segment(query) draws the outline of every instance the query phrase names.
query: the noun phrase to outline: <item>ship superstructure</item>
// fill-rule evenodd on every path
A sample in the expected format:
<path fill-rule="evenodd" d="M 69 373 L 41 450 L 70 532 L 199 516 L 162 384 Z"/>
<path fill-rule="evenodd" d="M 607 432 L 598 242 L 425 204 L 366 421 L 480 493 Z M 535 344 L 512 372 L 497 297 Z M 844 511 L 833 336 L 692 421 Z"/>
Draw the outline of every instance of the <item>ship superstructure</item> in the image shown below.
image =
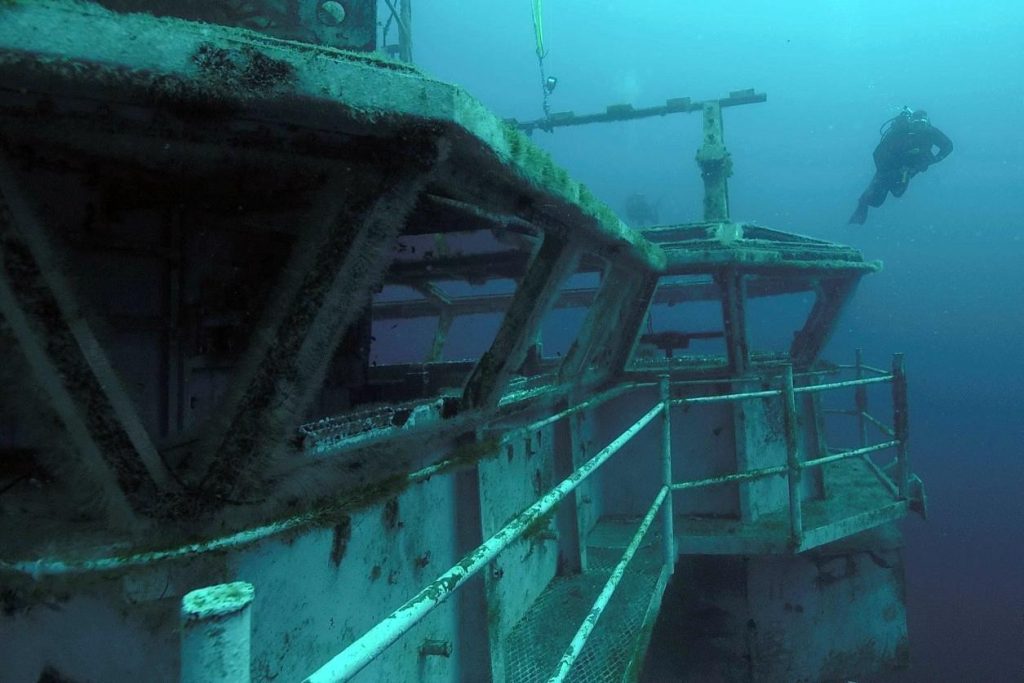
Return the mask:
<path fill-rule="evenodd" d="M 375 3 L 303 3 L 221 25 L 81 1 L 0 2 L 0 375 L 0 677 L 5 680 L 392 681 L 660 680 L 657 666 L 681 680 L 829 680 L 907 660 L 898 520 L 925 502 L 909 463 L 906 376 L 900 355 L 886 368 L 825 363 L 819 356 L 861 277 L 879 269 L 855 249 L 729 219 L 722 108 L 765 99 L 751 90 L 708 101 L 672 100 L 659 113 L 701 112 L 706 139 L 697 156 L 706 185 L 704 222 L 634 230 L 540 150 L 514 123 L 498 118 L 458 87 L 431 79 L 404 61 L 338 48 L 373 49 Z M 791 338 L 761 349 L 755 337 L 789 321 Z M 411 51 L 408 18 L 396 7 L 404 57 Z M 632 118 L 634 110 L 610 108 L 605 117 Z"/>

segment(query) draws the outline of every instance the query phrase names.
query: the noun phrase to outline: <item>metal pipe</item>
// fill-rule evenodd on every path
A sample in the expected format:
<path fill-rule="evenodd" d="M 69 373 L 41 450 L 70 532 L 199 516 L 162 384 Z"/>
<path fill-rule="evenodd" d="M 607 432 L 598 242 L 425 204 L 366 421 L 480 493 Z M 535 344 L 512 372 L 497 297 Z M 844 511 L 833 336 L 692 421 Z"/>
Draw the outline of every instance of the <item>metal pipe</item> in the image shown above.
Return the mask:
<path fill-rule="evenodd" d="M 801 469 L 806 469 L 854 457 L 865 455 L 890 448 L 898 446 L 899 441 L 890 441 L 861 448 L 842 451 L 836 454 L 812 460 L 806 461 L 801 464 Z"/>
<path fill-rule="evenodd" d="M 167 550 L 148 552 L 125 556 L 112 556 L 87 560 L 67 561 L 59 558 L 17 561 L 0 560 L 0 572 L 18 573 L 37 579 L 43 577 L 108 571 L 143 566 L 166 560 L 179 560 L 214 551 L 221 551 L 250 544 L 267 538 L 317 521 L 321 515 L 311 512 L 287 520 L 243 531 L 206 542 L 190 544 Z"/>
<path fill-rule="evenodd" d="M 894 429 L 897 446 L 897 461 L 898 465 L 897 480 L 901 497 L 909 500 L 911 471 L 908 448 L 909 428 L 907 392 L 904 358 L 903 353 L 898 353 L 893 356 L 892 369 L 893 382 L 892 387 L 892 399 L 894 415 Z"/>
<path fill-rule="evenodd" d="M 653 521 L 662 503 L 670 494 L 667 486 L 663 485 L 620 560 L 616 565 L 597 598 L 591 610 L 580 626 L 560 660 L 553 675 L 548 679 L 548 683 L 562 683 L 568 676 L 572 667 L 582 650 L 625 573 L 627 566 L 634 556 Z"/>
<path fill-rule="evenodd" d="M 862 448 L 867 445 L 867 439 L 866 422 L 864 416 L 868 408 L 868 399 L 866 387 L 862 385 L 855 388 L 855 406 L 858 417 L 859 439 L 859 444 Z M 856 379 L 863 379 L 863 352 L 859 347 L 856 351 Z"/>
<path fill-rule="evenodd" d="M 882 422 L 878 419 L 868 413 L 862 413 L 863 418 L 875 426 L 886 435 L 892 438 L 896 437 L 895 431 Z"/>
<path fill-rule="evenodd" d="M 800 387 L 795 387 L 795 393 L 811 393 L 864 385 L 889 382 L 893 377 L 888 374 L 882 377 L 867 378 L 833 383 Z"/>
<path fill-rule="evenodd" d="M 762 468 L 745 472 L 704 479 L 685 482 L 674 483 L 671 487 L 673 491 L 677 491 L 719 485 L 749 481 L 776 475 L 784 474 L 788 472 L 788 466 L 784 465 L 780 465 L 768 468 Z"/>
<path fill-rule="evenodd" d="M 787 365 L 784 371 L 783 380 L 783 388 L 784 432 L 787 455 L 787 474 L 789 497 L 790 540 L 794 549 L 799 548 L 803 535 L 801 482 L 802 484 L 802 471 L 798 437 L 797 413 L 794 392 L 792 365 Z"/>
<path fill-rule="evenodd" d="M 766 391 L 748 392 L 699 397 L 672 399 L 672 405 L 683 405 L 712 403 L 751 399 L 756 398 L 767 398 L 781 395 L 781 390 L 764 390 Z"/>
<path fill-rule="evenodd" d="M 708 396 L 673 399 L 671 404 L 676 405 L 698 404 L 773 397 L 782 395 L 782 390 L 766 390 L 764 391 L 735 393 L 715 396 Z M 794 388 L 795 393 L 808 393 L 838 389 L 878 383 L 888 382 L 893 378 L 887 374 L 883 377 L 869 378 Z M 720 383 L 724 383 L 732 380 L 724 380 Z M 673 383 L 677 385 L 682 383 Z"/>
<path fill-rule="evenodd" d="M 521 513 L 484 543 L 468 554 L 458 563 L 308 677 L 304 683 L 330 683 L 347 680 L 363 669 L 375 658 L 433 610 L 509 545 L 521 536 L 530 525 L 547 513 L 619 450 L 664 409 L 660 403 L 652 408 L 627 430 L 547 494 Z"/>
<path fill-rule="evenodd" d="M 254 587 L 245 581 L 213 586 L 191 591 L 182 598 L 180 615 L 181 621 L 181 666 L 179 679 L 181 683 L 248 683 L 250 679 L 251 604 L 254 597 Z"/>
<path fill-rule="evenodd" d="M 860 369 L 880 375 L 888 375 L 889 371 L 868 365 L 862 364 Z M 839 369 L 856 369 L 858 365 L 844 364 L 834 366 Z"/>
<path fill-rule="evenodd" d="M 548 417 L 525 426 L 513 429 L 503 433 L 502 440 L 514 440 L 526 434 L 538 430 L 577 412 L 596 407 L 627 392 L 641 388 L 657 386 L 653 383 L 630 383 L 617 386 L 574 406 L 565 409 Z"/>
<path fill-rule="evenodd" d="M 660 402 L 663 407 L 661 443 L 662 455 L 662 482 L 666 490 L 670 490 L 673 480 L 671 429 L 671 416 L 669 375 L 662 375 L 660 379 Z M 665 564 L 670 574 L 674 571 L 675 560 L 674 515 L 672 495 L 667 496 L 663 512 L 663 540 Z"/>
<path fill-rule="evenodd" d="M 765 381 L 765 375 L 752 375 L 754 376 L 736 377 L 729 377 L 718 379 L 682 380 L 670 381 L 673 387 L 726 384 L 757 383 Z M 837 374 L 835 370 L 827 369 L 828 370 L 810 371 L 798 373 L 794 373 L 794 377 L 816 377 L 822 375 Z"/>

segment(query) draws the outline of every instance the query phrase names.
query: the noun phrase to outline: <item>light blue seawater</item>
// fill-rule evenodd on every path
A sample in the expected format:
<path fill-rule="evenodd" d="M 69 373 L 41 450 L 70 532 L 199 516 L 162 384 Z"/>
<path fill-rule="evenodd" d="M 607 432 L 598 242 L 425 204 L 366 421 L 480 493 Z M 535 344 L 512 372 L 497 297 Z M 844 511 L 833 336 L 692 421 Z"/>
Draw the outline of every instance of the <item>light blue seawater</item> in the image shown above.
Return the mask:
<path fill-rule="evenodd" d="M 913 456 L 931 497 L 931 519 L 905 523 L 909 613 L 913 666 L 899 681 L 1024 681 L 1024 318 L 1024 49 L 1024 4 L 1013 1 L 828 1 L 722 2 L 553 0 L 544 4 L 548 72 L 560 78 L 551 109 L 590 113 L 613 103 L 656 105 L 671 97 L 715 98 L 749 86 L 768 93 L 768 103 L 726 110 L 726 138 L 736 166 L 730 188 L 734 218 L 858 246 L 868 258 L 884 260 L 885 270 L 864 280 L 827 353 L 845 362 L 857 346 L 880 365 L 895 351 L 905 351 L 911 378 Z M 416 59 L 428 72 L 463 85 L 500 115 L 529 119 L 542 114 L 529 0 L 437 1 L 416 6 Z M 699 118 L 676 117 L 535 134 L 535 139 L 617 211 L 635 191 L 661 200 L 662 221 L 699 219 L 701 184 L 692 158 L 699 143 Z M 864 227 L 844 223 L 872 173 L 871 152 L 878 139 L 878 126 L 904 105 L 925 109 L 956 146 L 952 156 L 913 181 L 907 195 L 872 212 Z"/>

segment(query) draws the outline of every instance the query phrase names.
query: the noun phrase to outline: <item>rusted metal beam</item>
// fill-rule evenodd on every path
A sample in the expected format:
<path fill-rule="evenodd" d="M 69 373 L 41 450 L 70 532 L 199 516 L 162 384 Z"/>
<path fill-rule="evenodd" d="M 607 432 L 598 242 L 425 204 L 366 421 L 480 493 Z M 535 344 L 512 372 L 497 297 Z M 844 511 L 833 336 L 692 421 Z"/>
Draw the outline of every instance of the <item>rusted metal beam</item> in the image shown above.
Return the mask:
<path fill-rule="evenodd" d="M 854 275 L 842 278 L 834 278 L 822 281 L 819 286 L 815 303 L 804 325 L 796 335 L 790 349 L 790 353 L 794 366 L 802 369 L 810 366 L 817 358 L 833 333 L 840 314 L 854 293 L 860 278 Z"/>
<path fill-rule="evenodd" d="M 560 287 L 566 278 L 575 271 L 579 257 L 577 246 L 547 234 L 533 257 L 527 272 L 516 292 L 495 339 L 490 348 L 480 359 L 467 382 L 463 395 L 464 407 L 477 408 L 497 405 L 510 375 L 524 362 L 529 346 L 534 343 L 544 317 L 553 306 Z"/>
<path fill-rule="evenodd" d="M 612 374 L 621 372 L 629 360 L 638 341 L 642 325 L 649 311 L 657 285 L 658 277 L 651 275 L 640 278 L 624 300 L 618 319 L 610 325 L 605 343 L 594 351 L 592 364 L 598 367 L 606 367 Z"/>
<path fill-rule="evenodd" d="M 0 308 L 40 387 L 63 425 L 82 466 L 73 469 L 76 475 L 90 476 L 103 491 L 108 510 L 115 521 L 127 522 L 134 512 L 148 512 L 158 505 L 158 492 L 174 485 L 125 389 L 98 340 L 78 300 L 50 235 L 19 187 L 15 173 L 6 160 L 0 158 Z"/>
<path fill-rule="evenodd" d="M 425 282 L 450 281 L 464 281 L 472 283 L 481 283 L 497 279 L 516 279 L 522 276 L 530 260 L 530 254 L 519 250 L 505 250 L 505 251 L 483 254 L 457 255 L 406 261 L 396 261 L 386 274 L 386 283 L 415 287 Z"/>
<path fill-rule="evenodd" d="M 703 216 L 705 221 L 729 221 L 728 177 L 732 175 L 732 165 L 731 156 L 725 146 L 720 102 L 710 101 L 703 104 L 703 143 L 697 153 L 696 160 L 700 168 L 705 190 L 703 204 Z"/>
<path fill-rule="evenodd" d="M 577 336 L 558 369 L 560 382 L 577 381 L 587 369 L 596 365 L 602 366 L 599 371 L 609 374 L 615 370 L 609 365 L 612 356 L 607 354 L 602 358 L 597 357 L 598 352 L 612 345 L 613 338 L 629 328 L 622 326 L 617 322 L 631 317 L 633 300 L 643 276 L 629 269 L 610 267 L 607 272 Z"/>
<path fill-rule="evenodd" d="M 653 304 L 670 306 L 697 301 L 718 301 L 722 295 L 717 284 L 710 283 L 680 284 L 663 282 L 659 284 L 653 299 Z M 428 297 L 423 299 L 381 302 L 373 306 L 374 319 L 405 319 L 437 316 L 439 309 Z M 457 297 L 448 299 L 451 313 L 455 316 L 504 312 L 512 301 L 513 295 L 500 294 L 468 297 Z M 754 278 L 747 283 L 747 298 L 757 298 L 812 291 L 815 287 L 808 279 Z M 594 304 L 601 292 L 600 288 L 564 289 L 554 304 L 554 308 L 588 308 Z M 640 279 L 634 272 L 630 277 Z"/>
<path fill-rule="evenodd" d="M 908 390 L 906 376 L 904 354 L 898 353 L 893 356 L 892 369 L 893 380 L 892 387 L 892 396 L 894 416 L 894 429 L 897 445 L 897 455 L 896 460 L 898 468 L 896 478 L 900 497 L 907 500 L 911 499 L 911 488 L 912 472 L 908 447 L 909 429 Z"/>
<path fill-rule="evenodd" d="M 497 232 L 506 231 L 536 237 L 542 232 L 539 227 L 513 215 L 493 213 L 473 204 L 430 193 L 423 195 L 410 219 L 404 235 L 414 235 L 491 230 Z"/>
<path fill-rule="evenodd" d="M 339 173 L 321 191 L 322 199 L 284 269 L 260 325 L 240 363 L 229 392 L 203 440 L 199 476 L 202 487 L 211 497 L 228 500 L 253 494 L 261 485 L 261 466 L 285 449 L 321 384 L 333 355 L 348 328 L 357 321 L 393 257 L 393 245 L 438 159 L 439 141 L 424 141 L 394 166 L 385 166 L 374 176 L 347 177 Z"/>
<path fill-rule="evenodd" d="M 416 288 L 423 283 L 442 281 L 463 281 L 475 284 L 498 279 L 517 279 L 523 276 L 532 256 L 529 252 L 517 249 L 510 249 L 502 251 L 486 253 L 464 254 L 395 262 L 386 275 L 386 283 Z M 578 261 L 577 268 L 579 272 L 596 272 L 604 268 L 603 263 L 600 259 L 583 255 Z"/>
<path fill-rule="evenodd" d="M 730 367 L 734 376 L 741 377 L 746 373 L 750 365 L 749 341 L 746 322 L 746 283 L 744 274 L 736 268 L 728 268 L 716 276 L 722 295 L 722 314 L 725 333 L 727 354 Z"/>
<path fill-rule="evenodd" d="M 549 117 L 523 123 L 511 118 L 509 122 L 525 132 L 531 133 L 535 128 L 551 132 L 554 128 L 608 122 L 633 120 L 679 113 L 689 113 L 702 110 L 706 103 L 701 101 L 693 101 L 688 96 L 668 99 L 664 105 L 638 108 L 628 104 L 616 104 L 607 106 L 605 112 L 592 114 L 578 115 L 571 111 L 554 113 Z M 766 94 L 756 92 L 752 89 L 731 92 L 728 97 L 712 101 L 723 107 L 765 102 L 767 98 Z"/>
<path fill-rule="evenodd" d="M 788 470 L 787 474 L 790 533 L 790 542 L 794 549 L 801 545 L 803 534 L 802 501 L 801 491 L 803 463 L 799 439 L 799 419 L 796 404 L 793 381 L 793 368 L 791 364 L 787 364 L 784 369 L 782 389 L 782 403 L 784 414 L 783 424 Z"/>

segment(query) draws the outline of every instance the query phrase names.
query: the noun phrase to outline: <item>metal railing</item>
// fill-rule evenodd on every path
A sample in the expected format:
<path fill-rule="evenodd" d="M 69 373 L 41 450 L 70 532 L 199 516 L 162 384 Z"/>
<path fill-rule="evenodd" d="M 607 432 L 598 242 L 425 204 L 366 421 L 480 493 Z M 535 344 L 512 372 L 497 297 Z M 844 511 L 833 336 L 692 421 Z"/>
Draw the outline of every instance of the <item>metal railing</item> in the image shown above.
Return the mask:
<path fill-rule="evenodd" d="M 445 573 L 309 676 L 305 683 L 323 683 L 349 680 L 425 617 L 586 480 L 660 414 L 662 418 L 661 437 L 662 483 L 641 523 L 589 612 L 565 651 L 548 683 L 564 682 L 660 510 L 666 571 L 671 571 L 676 559 L 672 497 L 672 492 L 755 480 L 784 474 L 788 480 L 789 536 L 794 551 L 799 549 L 803 535 L 801 480 L 804 470 L 853 458 L 862 458 L 896 498 L 908 499 L 910 474 L 907 447 L 908 432 L 906 379 L 902 354 L 894 356 L 891 374 L 862 364 L 859 350 L 856 366 L 840 366 L 841 370 L 855 367 L 858 376 L 853 380 L 795 387 L 792 365 L 783 366 L 781 388 L 698 397 L 672 398 L 667 374 L 659 382 L 660 395 L 656 404 L 612 442 Z M 785 464 L 694 481 L 674 482 L 672 474 L 671 428 L 671 407 L 776 397 L 782 399 L 787 460 Z M 836 390 L 853 387 L 861 423 L 861 446 L 805 461 L 800 458 L 796 395 Z M 866 412 L 866 386 L 892 382 L 894 426 L 891 430 Z M 625 392 L 617 388 L 510 433 L 519 434 L 548 426 L 572 414 L 594 407 Z M 893 482 L 868 456 L 885 449 L 896 449 L 897 481 Z M 866 445 L 865 425 L 871 423 L 892 439 L 878 444 Z M 628 390 L 650 385 L 629 385 Z"/>
<path fill-rule="evenodd" d="M 618 452 L 658 415 L 663 414 L 663 436 L 669 435 L 667 401 L 659 401 L 628 429 L 544 496 L 520 513 L 489 539 L 465 556 L 455 565 L 305 679 L 306 683 L 323 683 L 349 680 L 449 597 L 461 586 L 516 540 Z M 639 543 L 636 534 L 620 564 L 612 574 L 601 595 L 607 595 L 602 604 L 596 604 L 594 609 L 601 611 L 614 591 Z M 671 523 L 671 503 L 667 485 L 663 485 L 647 517 L 652 519 L 662 505 L 667 507 L 662 523 Z M 670 540 L 666 545 L 666 564 L 675 563 L 674 543 Z M 580 651 L 590 631 L 586 630 L 573 639 Z M 537 425 L 546 426 L 554 422 L 552 416 L 522 429 L 529 432 Z M 579 653 L 571 646 L 562 660 L 569 659 L 568 668 Z M 561 412 L 556 418 L 561 419 L 582 409 L 575 407 Z M 662 448 L 663 459 L 671 456 L 669 441 Z M 668 395 L 668 380 L 666 376 L 662 381 L 662 395 Z M 598 403 L 592 399 L 585 407 L 595 407 Z M 608 400 L 618 394 L 610 392 L 603 399 Z M 556 676 L 551 680 L 561 680 L 565 677 Z M 643 532 L 651 525 L 648 520 Z M 670 463 L 664 466 L 670 472 Z"/>

